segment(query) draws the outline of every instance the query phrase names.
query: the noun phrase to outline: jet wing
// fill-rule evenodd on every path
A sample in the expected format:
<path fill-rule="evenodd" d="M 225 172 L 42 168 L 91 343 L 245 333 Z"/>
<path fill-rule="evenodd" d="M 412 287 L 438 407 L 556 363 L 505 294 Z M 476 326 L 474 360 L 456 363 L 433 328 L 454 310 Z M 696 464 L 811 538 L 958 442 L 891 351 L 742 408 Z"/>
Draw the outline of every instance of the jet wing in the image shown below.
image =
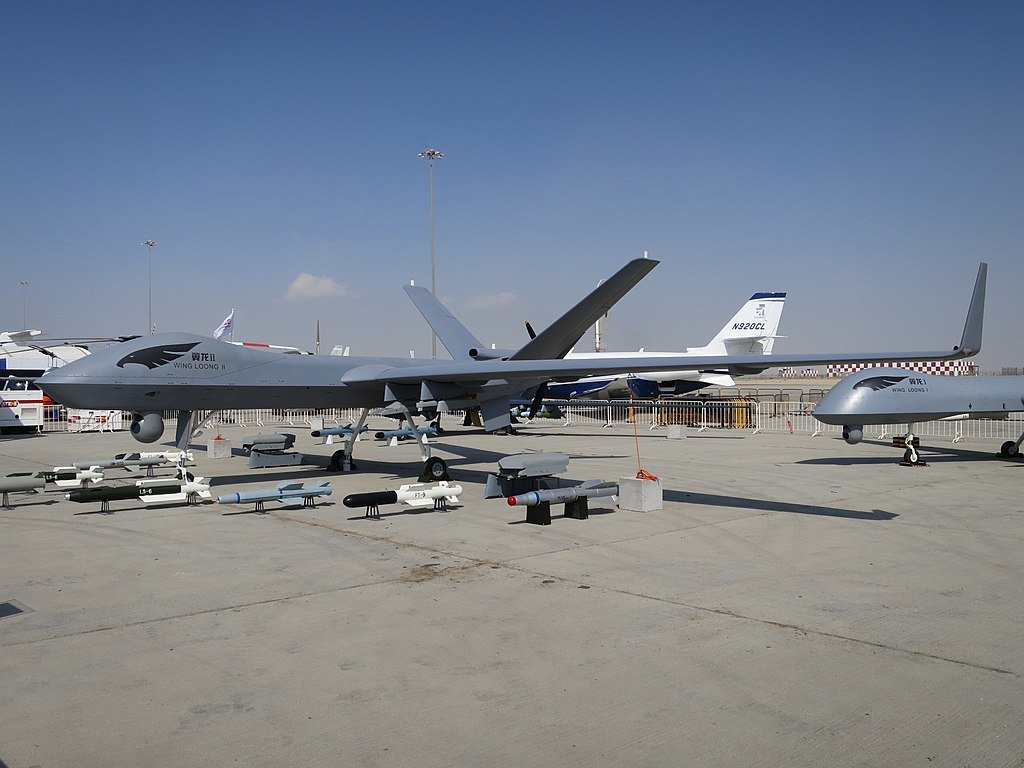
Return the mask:
<path fill-rule="evenodd" d="M 665 370 L 689 370 L 726 369 L 737 374 L 759 373 L 771 367 L 824 365 L 828 364 L 942 360 L 957 359 L 970 356 L 965 350 L 955 349 L 951 351 L 931 351 L 884 353 L 812 353 L 764 356 L 760 355 L 720 355 L 716 356 L 627 358 L 610 355 L 603 359 L 533 360 L 498 360 L 459 362 L 383 369 L 379 366 L 361 366 L 344 373 L 342 383 L 354 387 L 374 383 L 418 383 L 424 381 L 453 382 L 477 382 L 492 380 L 570 379 L 594 375 Z"/>
<path fill-rule="evenodd" d="M 660 262 L 656 260 L 640 258 L 629 262 L 523 347 L 510 355 L 512 359 L 563 358 L 587 330 Z M 466 360 L 499 356 L 493 352 L 489 355 L 483 344 L 428 290 L 421 286 L 408 285 L 405 291 L 454 360 Z"/>
<path fill-rule="evenodd" d="M 521 359 L 473 361 L 435 361 L 421 365 L 394 367 L 379 364 L 355 367 L 341 376 L 344 384 L 356 387 L 379 383 L 459 382 L 496 380 L 557 380 L 604 374 L 667 370 L 690 370 L 725 369 L 734 374 L 758 373 L 772 367 L 824 365 L 828 364 L 947 360 L 966 358 L 976 355 L 981 350 L 987 267 L 983 261 L 979 268 L 960 343 L 949 350 L 894 352 L 775 354 L 768 357 L 761 355 L 724 355 L 629 358 L 611 355 L 580 359 Z"/>

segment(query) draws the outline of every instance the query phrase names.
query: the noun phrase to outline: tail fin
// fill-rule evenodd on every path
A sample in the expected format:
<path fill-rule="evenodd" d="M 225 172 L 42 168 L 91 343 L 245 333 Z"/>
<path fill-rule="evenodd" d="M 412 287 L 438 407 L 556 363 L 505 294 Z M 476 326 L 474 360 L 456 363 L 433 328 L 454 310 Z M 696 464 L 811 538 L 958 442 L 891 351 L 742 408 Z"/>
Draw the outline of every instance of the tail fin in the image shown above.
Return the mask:
<path fill-rule="evenodd" d="M 760 292 L 754 294 L 706 346 L 701 348 L 687 348 L 688 352 L 712 355 L 723 354 L 771 354 L 780 322 L 786 296 L 786 292 Z"/>
<path fill-rule="evenodd" d="M 513 360 L 529 360 L 553 358 L 563 358 L 591 325 L 604 314 L 660 262 L 644 258 L 630 261 L 539 334 L 534 334 L 531 325 L 526 325 L 532 339 L 518 351 L 510 350 L 493 351 L 485 349 L 482 343 L 440 302 L 425 288 L 413 285 L 405 285 L 405 291 L 454 360 L 491 359 L 498 357 L 508 357 Z"/>
<path fill-rule="evenodd" d="M 968 357 L 976 354 L 981 350 L 987 275 L 987 262 L 980 263 L 975 285 L 960 345 L 956 348 L 963 356 Z"/>
<path fill-rule="evenodd" d="M 554 322 L 511 356 L 512 360 L 563 359 L 588 329 L 659 263 L 659 261 L 645 258 L 640 258 L 630 261 Z"/>
<path fill-rule="evenodd" d="M 482 343 L 439 301 L 426 288 L 407 284 L 405 291 L 454 360 L 468 360 L 477 358 L 485 349 Z"/>

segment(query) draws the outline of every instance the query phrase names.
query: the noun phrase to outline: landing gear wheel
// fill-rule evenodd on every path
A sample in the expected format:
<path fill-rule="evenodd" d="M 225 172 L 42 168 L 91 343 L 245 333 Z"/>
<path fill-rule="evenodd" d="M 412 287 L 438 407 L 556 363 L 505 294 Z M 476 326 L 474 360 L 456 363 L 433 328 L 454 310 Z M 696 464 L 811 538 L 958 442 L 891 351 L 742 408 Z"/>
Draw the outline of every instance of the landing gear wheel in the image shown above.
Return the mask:
<path fill-rule="evenodd" d="M 444 480 L 450 480 L 447 466 L 444 460 L 438 457 L 432 457 L 425 460 L 419 482 L 436 482 Z"/>
<path fill-rule="evenodd" d="M 344 450 L 338 450 L 333 453 L 328 466 L 328 469 L 332 471 L 343 471 L 345 454 Z M 353 471 L 357 469 L 356 463 L 354 461 L 350 461 L 350 467 Z"/>
<path fill-rule="evenodd" d="M 1004 457 L 1011 458 L 1016 457 L 1019 453 L 1019 448 L 1016 441 L 1007 441 L 1001 446 L 1000 455 Z"/>
<path fill-rule="evenodd" d="M 914 458 L 915 458 L 914 453 L 909 447 L 904 453 L 903 462 L 909 464 L 915 463 Z"/>

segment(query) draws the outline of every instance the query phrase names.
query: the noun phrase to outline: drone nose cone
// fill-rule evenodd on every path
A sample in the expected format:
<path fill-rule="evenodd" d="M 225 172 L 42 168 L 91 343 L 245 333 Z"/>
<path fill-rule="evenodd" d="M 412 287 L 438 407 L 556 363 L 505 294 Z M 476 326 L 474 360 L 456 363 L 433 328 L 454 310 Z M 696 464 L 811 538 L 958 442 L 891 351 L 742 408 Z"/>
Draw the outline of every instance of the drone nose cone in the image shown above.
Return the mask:
<path fill-rule="evenodd" d="M 52 376 L 47 375 L 37 380 L 37 383 L 44 393 L 53 400 L 58 403 L 75 407 L 71 400 L 73 400 L 74 383 L 68 376 Z"/>
<path fill-rule="evenodd" d="M 37 384 L 48 397 L 65 406 L 76 408 L 85 408 L 92 407 L 79 401 L 79 397 L 92 381 L 95 375 L 94 361 L 86 357 L 55 369 L 51 369 L 37 379 Z"/>
<path fill-rule="evenodd" d="M 845 409 L 842 406 L 842 399 L 834 390 L 825 394 L 825 395 L 813 409 L 812 413 L 815 418 L 824 423 L 841 423 L 835 419 L 839 417 Z"/>
<path fill-rule="evenodd" d="M 52 369 L 45 373 L 36 380 L 37 385 L 49 395 L 53 396 L 51 390 L 57 391 L 57 389 L 61 388 L 79 377 L 70 375 L 61 369 Z"/>

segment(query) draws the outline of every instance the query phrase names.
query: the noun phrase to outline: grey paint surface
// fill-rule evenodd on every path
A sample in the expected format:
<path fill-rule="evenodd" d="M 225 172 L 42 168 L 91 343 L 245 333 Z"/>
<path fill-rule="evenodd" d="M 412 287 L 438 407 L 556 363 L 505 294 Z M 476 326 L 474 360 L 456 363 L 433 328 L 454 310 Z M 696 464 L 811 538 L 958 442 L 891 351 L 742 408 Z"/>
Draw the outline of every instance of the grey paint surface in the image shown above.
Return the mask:
<path fill-rule="evenodd" d="M 967 376 L 954 377 L 920 373 L 896 368 L 876 368 L 850 375 L 830 389 L 814 409 L 813 415 L 823 423 L 840 425 L 920 422 L 964 414 L 974 417 L 1001 417 L 1008 413 L 1024 410 L 1024 376 L 981 377 Z"/>
<path fill-rule="evenodd" d="M 651 433 L 639 435 L 644 468 L 662 477 L 666 508 L 656 513 L 626 513 L 596 502 L 587 521 L 560 519 L 545 527 L 522 525 L 522 511 L 481 499 L 482 479 L 502 455 L 540 449 L 572 455 L 567 477 L 614 479 L 637 471 L 632 431 L 555 427 L 546 423 L 505 438 L 455 431 L 436 445 L 465 489 L 461 507 L 445 513 L 394 514 L 372 522 L 332 501 L 309 510 L 226 516 L 219 505 L 146 509 L 134 502 L 115 503 L 114 515 L 87 515 L 55 493 L 0 512 L 2 599 L 15 599 L 31 612 L 0 620 L 0 758 L 9 766 L 345 765 L 430 767 L 459 765 L 1012 766 L 1024 755 L 1024 594 L 1024 522 L 1017 463 L 989 459 L 993 445 L 956 446 L 925 469 L 900 469 L 891 446 L 729 431 L 677 441 Z M 213 461 L 198 451 L 196 473 L 214 478 L 214 492 L 264 487 L 281 479 L 333 480 L 338 495 L 397 487 L 418 472 L 417 450 L 378 448 L 363 460 L 364 473 L 338 477 L 314 467 L 298 472 L 246 471 L 243 456 Z M 133 445 L 126 433 L 0 440 L 0 462 L 7 471 L 34 470 L 77 455 L 112 455 Z"/>

